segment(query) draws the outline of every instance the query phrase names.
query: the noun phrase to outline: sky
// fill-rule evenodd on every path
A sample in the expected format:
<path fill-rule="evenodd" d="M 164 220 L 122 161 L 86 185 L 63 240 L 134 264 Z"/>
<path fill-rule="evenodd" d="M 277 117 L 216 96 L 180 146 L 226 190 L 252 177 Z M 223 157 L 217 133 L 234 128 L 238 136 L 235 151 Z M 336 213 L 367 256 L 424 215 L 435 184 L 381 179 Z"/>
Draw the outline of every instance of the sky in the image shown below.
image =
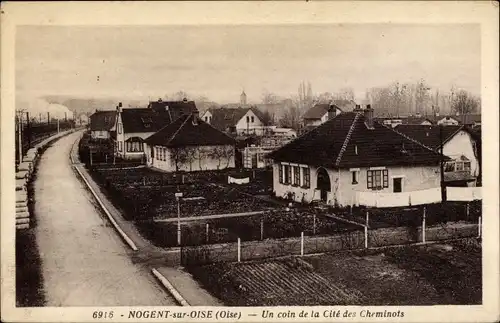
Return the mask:
<path fill-rule="evenodd" d="M 238 102 L 241 91 L 245 89 L 249 102 L 259 102 L 265 90 L 284 96 L 296 95 L 301 81 L 310 82 L 314 93 L 333 92 L 346 87 L 353 88 L 357 98 L 364 98 L 366 89 L 387 85 L 393 82 L 414 82 L 423 78 L 431 86 L 446 91 L 453 85 L 480 95 L 481 46 L 479 25 L 405 25 L 383 24 L 331 24 L 327 25 L 287 25 L 151 26 L 98 27 L 94 26 L 23 26 L 18 29 L 16 39 L 16 91 L 19 96 L 30 97 L 49 95 L 69 95 L 85 97 L 121 97 L 129 99 L 156 98 L 182 90 L 194 96 L 205 96 L 216 102 Z"/>

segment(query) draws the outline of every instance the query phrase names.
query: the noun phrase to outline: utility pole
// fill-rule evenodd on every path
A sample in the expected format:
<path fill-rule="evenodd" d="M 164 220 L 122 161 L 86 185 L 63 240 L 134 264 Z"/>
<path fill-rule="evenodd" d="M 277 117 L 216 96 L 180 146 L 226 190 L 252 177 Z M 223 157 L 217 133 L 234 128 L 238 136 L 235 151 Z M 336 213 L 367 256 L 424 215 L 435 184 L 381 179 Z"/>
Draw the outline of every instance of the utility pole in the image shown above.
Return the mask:
<path fill-rule="evenodd" d="M 31 148 L 31 130 L 30 125 L 29 112 L 26 112 L 27 122 L 26 128 L 27 132 L 28 147 Z"/>
<path fill-rule="evenodd" d="M 50 125 L 50 112 L 47 112 L 47 124 Z"/>

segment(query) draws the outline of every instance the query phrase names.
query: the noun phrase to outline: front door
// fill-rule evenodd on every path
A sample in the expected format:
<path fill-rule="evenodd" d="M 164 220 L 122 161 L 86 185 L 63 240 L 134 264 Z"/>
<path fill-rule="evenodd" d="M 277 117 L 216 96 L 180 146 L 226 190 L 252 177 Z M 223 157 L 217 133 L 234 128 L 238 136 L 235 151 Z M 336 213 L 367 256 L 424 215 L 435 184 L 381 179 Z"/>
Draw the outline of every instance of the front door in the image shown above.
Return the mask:
<path fill-rule="evenodd" d="M 327 172 L 324 168 L 319 168 L 317 172 L 317 189 L 320 190 L 320 197 L 322 201 L 327 202 L 328 198 L 328 194 L 331 190 L 331 185 L 328 173 Z"/>
<path fill-rule="evenodd" d="M 393 178 L 393 192 L 396 193 L 402 192 L 402 178 L 400 177 L 398 178 Z"/>

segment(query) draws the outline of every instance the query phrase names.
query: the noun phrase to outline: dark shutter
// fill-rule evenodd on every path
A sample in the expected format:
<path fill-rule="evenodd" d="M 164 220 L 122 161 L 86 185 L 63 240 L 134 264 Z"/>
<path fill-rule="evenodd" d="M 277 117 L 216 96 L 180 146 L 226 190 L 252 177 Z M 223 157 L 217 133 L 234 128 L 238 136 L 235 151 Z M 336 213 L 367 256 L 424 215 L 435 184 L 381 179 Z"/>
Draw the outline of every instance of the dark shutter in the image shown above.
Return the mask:
<path fill-rule="evenodd" d="M 387 170 L 383 170 L 383 186 L 384 188 L 388 188 L 389 187 L 388 178 L 388 170 L 386 169 Z"/>
<path fill-rule="evenodd" d="M 280 163 L 278 166 L 279 168 L 279 183 L 283 184 L 283 167 Z"/>

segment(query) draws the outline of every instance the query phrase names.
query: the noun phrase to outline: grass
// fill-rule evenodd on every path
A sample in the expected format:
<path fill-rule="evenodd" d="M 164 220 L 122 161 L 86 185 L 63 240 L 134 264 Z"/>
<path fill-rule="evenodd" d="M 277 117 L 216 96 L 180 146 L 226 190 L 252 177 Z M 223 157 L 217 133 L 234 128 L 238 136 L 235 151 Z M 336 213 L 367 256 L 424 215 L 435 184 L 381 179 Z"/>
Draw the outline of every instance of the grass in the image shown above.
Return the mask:
<path fill-rule="evenodd" d="M 394 248 L 320 255 L 298 258 L 289 258 L 237 263 L 221 263 L 188 268 L 195 278 L 207 289 L 229 306 L 354 305 L 462 305 L 481 304 L 481 248 L 476 239 L 469 239 L 464 242 Z"/>

